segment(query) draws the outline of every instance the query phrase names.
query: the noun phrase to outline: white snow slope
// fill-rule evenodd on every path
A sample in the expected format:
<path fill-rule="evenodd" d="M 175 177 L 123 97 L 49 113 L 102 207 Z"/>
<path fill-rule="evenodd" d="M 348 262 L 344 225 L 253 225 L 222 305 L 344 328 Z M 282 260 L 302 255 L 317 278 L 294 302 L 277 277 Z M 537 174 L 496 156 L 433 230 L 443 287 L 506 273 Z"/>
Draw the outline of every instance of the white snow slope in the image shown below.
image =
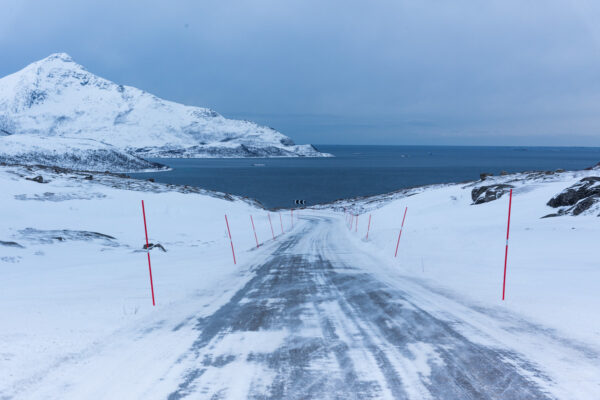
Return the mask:
<path fill-rule="evenodd" d="M 592 344 L 600 351 L 600 319 L 595 315 L 600 305 L 600 296 L 596 286 L 600 280 L 600 267 L 595 256 L 600 209 L 599 203 L 581 215 L 541 218 L 558 212 L 545 204 L 555 195 L 587 176 L 600 176 L 598 168 L 592 170 L 548 174 L 540 173 L 526 173 L 488 178 L 484 181 L 461 184 L 435 185 L 403 190 L 398 193 L 353 200 L 344 200 L 318 208 L 333 209 L 343 213 L 345 209 L 356 216 L 347 218 L 347 226 L 366 251 L 383 255 L 394 259 L 398 273 L 414 276 L 488 306 L 499 306 L 503 309 L 522 313 L 532 322 L 557 329 L 563 334 Z M 481 185 L 509 184 L 514 186 L 513 193 L 505 302 L 501 301 L 509 200 L 508 192 L 495 201 L 474 205 L 471 196 L 471 190 Z M 405 209 L 406 219 L 399 245 L 398 238 Z M 394 256 L 398 244 L 398 255 Z"/>
<path fill-rule="evenodd" d="M 288 157 L 304 156 L 315 157 L 330 155 L 317 151 L 312 145 L 295 145 L 292 140 L 274 129 L 258 125 L 252 122 L 227 119 L 210 109 L 188 106 L 164 100 L 136 88 L 117 84 L 92 74 L 64 53 L 58 53 L 33 63 L 15 73 L 0 79 L 0 162 L 5 149 L 12 145 L 6 137 L 13 135 L 40 135 L 51 137 L 89 139 L 113 146 L 122 151 L 145 157 Z M 76 149 L 80 143 L 73 141 L 72 147 Z"/>
<path fill-rule="evenodd" d="M 371 276 L 405 295 L 405 303 L 447 323 L 447 331 L 457 331 L 473 343 L 502 351 L 507 360 L 527 360 L 527 365 L 514 364 L 551 399 L 597 399 L 600 392 L 600 298 L 597 288 L 600 276 L 595 247 L 598 240 L 598 213 L 540 219 L 555 211 L 545 205 L 549 199 L 584 176 L 597 175 L 598 171 L 571 172 L 530 178 L 521 174 L 491 180 L 515 185 L 505 302 L 501 297 L 508 196 L 488 203 L 472 206 L 471 189 L 481 183 L 432 186 L 409 191 L 410 195 L 382 196 L 321 209 L 293 212 L 301 217 L 292 229 L 289 211 L 281 214 L 286 235 L 273 241 L 267 212 L 244 201 L 200 193 L 182 193 L 189 189 L 100 175 L 89 181 L 76 173 L 56 174 L 46 170 L 5 167 L 0 170 L 0 372 L 0 398 L 31 399 L 131 398 L 164 399 L 193 371 L 203 367 L 202 354 L 190 350 L 198 339 L 197 321 L 215 313 L 255 276 L 257 265 L 265 264 L 284 237 L 305 233 L 304 219 L 314 215 L 334 222 L 317 225 L 317 233 L 297 237 L 302 258 L 344 259 L 345 273 Z M 243 399 L 272 385 L 275 372 L 259 361 L 292 335 L 320 335 L 318 324 L 299 333 L 291 327 L 280 331 L 259 330 L 216 335 L 206 350 L 220 356 L 192 386 L 189 398 Z M 431 367 L 442 361 L 434 348 L 415 346 L 395 368 L 407 387 L 408 399 L 434 398 L 425 394 Z M 145 240 L 140 203 L 144 198 L 150 241 L 164 245 L 168 252 L 151 251 L 157 306 L 152 308 L 146 254 L 140 250 Z M 356 368 L 379 381 L 377 365 L 360 347 L 350 353 Z M 333 321 L 342 321 L 337 299 L 332 297 L 323 313 Z M 349 328 L 334 326 L 336 336 L 350 344 L 360 334 Z M 342 206 L 361 214 L 350 230 L 345 227 Z M 306 368 L 324 376 L 334 369 L 335 359 L 328 367 L 315 361 Z M 404 207 L 409 206 L 397 258 L 393 258 Z M 238 262 L 234 266 L 224 218 L 227 212 Z M 275 236 L 281 234 L 279 215 L 271 213 Z M 24 180 L 39 174 L 51 182 L 45 184 Z M 257 249 L 249 215 L 253 217 L 261 247 Z M 264 306 L 276 307 L 283 299 L 264 298 Z M 389 348 L 385 354 L 398 356 L 401 349 Z M 369 240 L 365 240 L 369 213 L 371 217 Z M 316 288 L 327 289 L 323 282 L 315 282 Z M 298 309 L 302 316 L 312 310 Z M 279 268 L 296 268 L 293 263 Z"/>

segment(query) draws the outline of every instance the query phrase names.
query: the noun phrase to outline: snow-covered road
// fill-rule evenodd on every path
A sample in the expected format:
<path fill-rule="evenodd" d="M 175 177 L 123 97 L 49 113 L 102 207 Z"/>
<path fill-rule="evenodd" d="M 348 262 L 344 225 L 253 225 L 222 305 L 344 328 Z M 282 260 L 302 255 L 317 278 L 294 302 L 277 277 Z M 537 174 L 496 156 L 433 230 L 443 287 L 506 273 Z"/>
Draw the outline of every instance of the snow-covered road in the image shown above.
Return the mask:
<path fill-rule="evenodd" d="M 548 330 L 525 321 L 507 311 L 474 305 L 454 294 L 437 289 L 418 279 L 398 273 L 401 266 L 393 259 L 377 256 L 346 228 L 342 218 L 334 213 L 306 211 L 289 234 L 267 242 L 253 253 L 234 275 L 228 275 L 211 290 L 165 305 L 149 315 L 95 343 L 83 352 L 65 357 L 43 373 L 16 384 L 16 398 L 272 399 L 589 399 L 598 394 L 600 370 L 596 350 L 577 346 Z"/>
<path fill-rule="evenodd" d="M 205 398 L 223 398 L 244 388 L 242 397 L 283 399 L 306 398 L 366 399 L 370 398 L 521 399 L 547 398 L 540 388 L 527 377 L 541 374 L 510 349 L 497 349 L 472 342 L 445 320 L 439 319 L 421 308 L 409 292 L 385 284 L 352 260 L 349 244 L 335 238 L 334 221 L 326 218 L 310 218 L 303 228 L 280 245 L 269 260 L 257 268 L 255 277 L 233 296 L 229 302 L 213 314 L 196 322 L 198 337 L 183 361 L 190 366 L 176 391 L 170 395 L 171 400 L 201 392 Z"/>

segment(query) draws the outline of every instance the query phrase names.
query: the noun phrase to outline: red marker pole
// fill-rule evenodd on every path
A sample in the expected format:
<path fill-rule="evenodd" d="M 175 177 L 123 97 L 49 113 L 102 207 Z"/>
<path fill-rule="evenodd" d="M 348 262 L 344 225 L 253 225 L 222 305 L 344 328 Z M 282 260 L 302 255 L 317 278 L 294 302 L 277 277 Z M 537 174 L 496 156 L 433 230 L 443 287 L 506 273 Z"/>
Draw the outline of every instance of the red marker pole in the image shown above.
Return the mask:
<path fill-rule="evenodd" d="M 505 287 L 506 281 L 507 263 L 508 247 L 509 243 L 510 221 L 511 217 L 512 195 L 512 188 L 510 191 L 509 203 L 508 220 L 507 226 L 506 245 L 505 250 L 504 271 L 502 297 L 503 302 L 505 299 Z"/>
<path fill-rule="evenodd" d="M 251 217 L 250 215 L 253 230 L 257 246 L 257 248 L 259 247 L 259 243 L 258 241 L 256 232 L 255 227 L 253 220 L 252 214 Z"/>
<path fill-rule="evenodd" d="M 234 248 L 231 235 L 229 226 L 227 216 L 225 213 L 225 217 L 228 233 L 230 240 L 230 241 L 232 252 L 234 264 L 236 264 L 236 260 L 235 255 Z"/>
<path fill-rule="evenodd" d="M 357 232 L 358 222 L 359 217 L 360 216 L 356 215 L 356 221 L 355 228 L 355 232 Z"/>
<path fill-rule="evenodd" d="M 151 266 L 150 255 L 149 243 L 147 229 L 146 219 L 145 212 L 144 202 L 143 200 L 141 201 L 142 205 L 143 216 L 144 224 L 146 241 L 147 259 L 148 257 L 149 273 L 150 283 L 151 287 L 152 301 L 153 306 L 155 306 L 155 299 L 153 287 L 153 282 Z"/>
<path fill-rule="evenodd" d="M 271 219 L 270 214 L 271 213 L 268 213 L 268 217 L 272 234 L 273 239 L 275 239 L 274 231 L 273 228 Z"/>
<path fill-rule="evenodd" d="M 407 211 L 407 207 L 406 206 L 402 222 L 401 227 L 398 238 L 397 243 L 396 249 L 395 252 L 395 257 L 397 257 L 397 254 L 400 240 L 402 232 L 405 219 Z"/>
<path fill-rule="evenodd" d="M 366 240 L 368 240 L 369 233 L 370 229 L 371 219 L 371 213 L 369 216 L 368 224 L 368 228 L 366 236 Z"/>
<path fill-rule="evenodd" d="M 283 227 L 281 214 L 279 213 L 280 218 L 281 230 L 282 236 L 284 233 Z"/>
<path fill-rule="evenodd" d="M 293 213 L 293 209 L 291 209 L 291 220 L 292 230 L 294 226 Z"/>

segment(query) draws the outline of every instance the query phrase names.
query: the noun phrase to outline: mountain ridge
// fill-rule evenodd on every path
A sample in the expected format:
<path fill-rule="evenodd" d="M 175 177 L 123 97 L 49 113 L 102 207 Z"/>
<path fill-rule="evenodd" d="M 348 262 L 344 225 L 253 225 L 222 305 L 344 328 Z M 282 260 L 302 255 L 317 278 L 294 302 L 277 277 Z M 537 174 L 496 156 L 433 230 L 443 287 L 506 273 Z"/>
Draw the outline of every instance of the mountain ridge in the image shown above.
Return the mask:
<path fill-rule="evenodd" d="M 55 137 L 89 139 L 137 157 L 167 158 L 242 157 L 314 157 L 331 156 L 320 152 L 311 145 L 296 145 L 292 139 L 273 129 L 248 121 L 227 119 L 212 109 L 185 105 L 162 99 L 141 89 L 116 83 L 91 73 L 65 53 L 55 53 L 43 59 L 30 64 L 21 70 L 0 79 L 0 142 L 4 147 L 11 144 L 7 137 L 26 135 L 51 138 Z M 63 139 L 61 147 L 67 143 Z"/>

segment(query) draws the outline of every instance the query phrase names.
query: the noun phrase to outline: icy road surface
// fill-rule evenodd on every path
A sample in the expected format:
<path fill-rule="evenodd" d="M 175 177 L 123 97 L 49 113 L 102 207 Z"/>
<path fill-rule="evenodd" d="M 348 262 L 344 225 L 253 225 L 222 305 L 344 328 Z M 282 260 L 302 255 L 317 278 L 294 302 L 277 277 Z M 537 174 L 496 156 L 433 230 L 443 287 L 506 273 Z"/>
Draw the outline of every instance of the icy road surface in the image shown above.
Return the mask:
<path fill-rule="evenodd" d="M 257 267 L 255 276 L 215 313 L 196 322 L 198 337 L 184 360 L 190 365 L 177 390 L 170 394 L 170 399 L 200 396 L 204 398 L 335 399 L 410 399 L 542 399 L 549 398 L 534 381 L 545 379 L 539 371 L 512 351 L 474 343 L 454 328 L 452 321 L 439 319 L 421 308 L 414 296 L 400 288 L 393 288 L 381 282 L 355 262 L 348 246 L 335 238 L 331 219 L 313 217 L 302 229 L 282 242 L 269 261 Z"/>
<path fill-rule="evenodd" d="M 597 354 L 587 348 L 579 348 L 543 329 L 503 312 L 476 307 L 395 272 L 401 265 L 391 260 L 385 261 L 362 249 L 337 217 L 303 215 L 292 232 L 262 247 L 254 253 L 260 260 L 241 273 L 237 286 L 206 311 L 201 309 L 176 312 L 137 331 L 135 337 L 126 332 L 91 350 L 88 355 L 77 355 L 41 379 L 38 389 L 25 394 L 25 398 L 309 399 L 546 399 L 552 398 L 585 399 L 598 398 Z M 217 292 L 228 293 L 224 284 Z"/>

